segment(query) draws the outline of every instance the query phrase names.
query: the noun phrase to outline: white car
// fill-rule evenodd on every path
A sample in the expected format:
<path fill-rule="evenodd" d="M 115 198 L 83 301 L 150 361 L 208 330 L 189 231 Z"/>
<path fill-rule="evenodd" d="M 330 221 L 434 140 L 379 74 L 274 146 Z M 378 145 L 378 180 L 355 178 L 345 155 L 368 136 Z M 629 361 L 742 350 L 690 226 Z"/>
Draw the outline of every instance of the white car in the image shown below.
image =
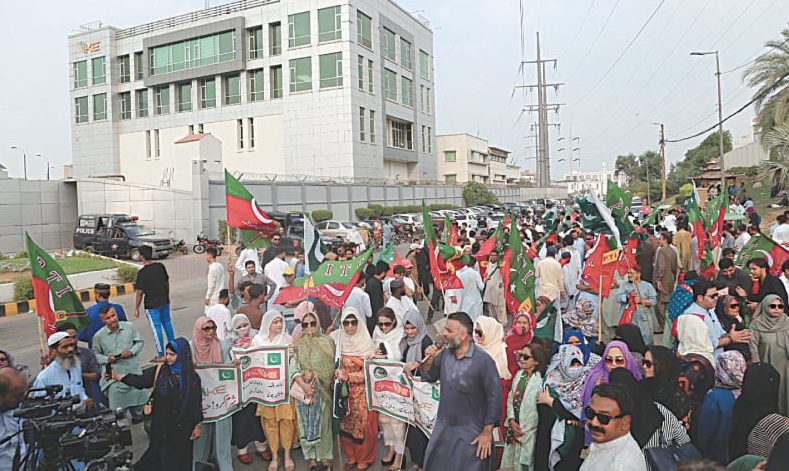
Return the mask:
<path fill-rule="evenodd" d="M 407 213 L 405 214 L 397 214 L 392 217 L 397 218 L 406 221 L 406 223 L 411 224 L 415 228 L 422 228 L 422 215 L 418 213 Z"/>
<path fill-rule="evenodd" d="M 322 236 L 327 237 L 338 237 L 347 240 L 348 234 L 351 230 L 357 227 L 356 223 L 344 221 L 330 220 L 328 221 L 324 221 L 316 224 L 315 227 Z"/>
<path fill-rule="evenodd" d="M 476 217 L 466 214 L 462 214 L 454 219 L 457 224 L 461 227 L 463 223 L 466 223 L 469 230 L 476 230 L 478 223 Z"/>

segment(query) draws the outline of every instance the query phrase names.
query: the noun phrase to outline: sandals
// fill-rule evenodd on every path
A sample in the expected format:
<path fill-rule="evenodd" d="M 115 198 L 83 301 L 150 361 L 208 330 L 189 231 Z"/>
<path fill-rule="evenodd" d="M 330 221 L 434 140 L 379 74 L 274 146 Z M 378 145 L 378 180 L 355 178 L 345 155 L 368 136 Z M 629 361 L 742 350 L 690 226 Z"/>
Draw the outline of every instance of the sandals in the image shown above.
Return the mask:
<path fill-rule="evenodd" d="M 244 453 L 238 456 L 239 461 L 242 463 L 247 465 L 252 463 L 252 458 L 250 454 L 248 453 Z"/>
<path fill-rule="evenodd" d="M 295 463 L 291 460 L 285 460 L 284 465 L 285 471 L 294 471 L 295 469 Z"/>

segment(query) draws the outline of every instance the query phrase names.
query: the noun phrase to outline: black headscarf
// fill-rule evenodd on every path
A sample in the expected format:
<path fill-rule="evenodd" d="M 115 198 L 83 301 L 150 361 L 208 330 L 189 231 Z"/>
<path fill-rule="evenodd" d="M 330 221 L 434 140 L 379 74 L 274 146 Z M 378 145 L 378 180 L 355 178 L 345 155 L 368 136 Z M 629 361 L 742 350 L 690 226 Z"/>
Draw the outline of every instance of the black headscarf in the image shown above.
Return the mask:
<path fill-rule="evenodd" d="M 783 434 L 776 442 L 769 456 L 767 466 L 765 467 L 765 471 L 784 471 L 789 469 L 789 432 Z"/>
<path fill-rule="evenodd" d="M 631 425 L 630 432 L 640 447 L 643 448 L 652 436 L 661 426 L 664 420 L 663 416 L 660 411 L 630 371 L 625 368 L 615 368 L 609 375 L 609 384 L 621 384 L 628 389 L 633 399 L 634 405 L 634 409 L 631 418 Z"/>
<path fill-rule="evenodd" d="M 753 364 L 747 368 L 744 375 L 741 395 L 737 399 L 735 403 L 732 422 L 732 429 L 729 446 L 730 460 L 743 455 L 747 452 L 748 436 L 752 429 L 766 416 L 770 414 L 779 413 L 778 404 L 780 374 L 768 363 L 759 362 Z"/>
<path fill-rule="evenodd" d="M 655 376 L 651 378 L 646 378 L 642 380 L 643 391 L 651 397 L 652 401 L 660 403 L 671 411 L 677 418 L 682 419 L 687 416 L 690 411 L 690 405 L 686 395 L 681 390 L 678 384 L 681 362 L 671 350 L 663 346 L 650 346 L 648 350 L 651 354 L 654 367 Z"/>
<path fill-rule="evenodd" d="M 647 348 L 645 344 L 639 327 L 633 324 L 625 324 L 621 325 L 618 325 L 615 330 L 615 339 L 620 340 L 627 344 L 631 352 L 637 352 L 643 355 L 647 352 Z"/>
<path fill-rule="evenodd" d="M 177 354 L 176 362 L 172 365 L 164 364 L 164 368 L 168 369 L 160 373 L 157 383 L 155 387 L 158 394 L 172 394 L 174 389 L 179 389 L 181 396 L 181 408 L 179 412 L 179 417 L 185 413 L 186 407 L 190 402 L 189 400 L 192 394 L 201 394 L 195 383 L 196 374 L 194 368 L 190 345 L 188 341 L 183 337 L 178 337 L 173 341 L 168 343 L 167 347 Z M 175 374 L 178 378 L 178 383 L 172 383 L 171 378 Z"/>

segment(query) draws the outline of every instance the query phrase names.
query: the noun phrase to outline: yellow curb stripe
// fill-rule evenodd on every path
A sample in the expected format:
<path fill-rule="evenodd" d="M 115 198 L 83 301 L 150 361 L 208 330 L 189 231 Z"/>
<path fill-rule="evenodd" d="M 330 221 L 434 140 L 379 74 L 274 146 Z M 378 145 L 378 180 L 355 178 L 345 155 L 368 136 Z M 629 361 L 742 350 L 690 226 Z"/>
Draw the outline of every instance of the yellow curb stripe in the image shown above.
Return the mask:
<path fill-rule="evenodd" d="M 0 303 L 0 318 L 19 315 L 35 311 L 35 299 L 5 303 Z M 116 296 L 134 293 L 134 283 L 125 283 L 110 286 L 110 296 Z M 93 289 L 87 289 L 75 292 L 82 302 L 95 301 L 95 293 Z"/>

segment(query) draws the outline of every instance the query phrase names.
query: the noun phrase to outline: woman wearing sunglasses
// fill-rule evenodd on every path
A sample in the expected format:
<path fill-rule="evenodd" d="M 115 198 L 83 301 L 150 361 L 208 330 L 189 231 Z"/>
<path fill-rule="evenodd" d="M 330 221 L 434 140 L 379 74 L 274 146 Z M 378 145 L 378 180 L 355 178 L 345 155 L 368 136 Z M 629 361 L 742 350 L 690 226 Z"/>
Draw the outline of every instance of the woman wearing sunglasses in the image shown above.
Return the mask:
<path fill-rule="evenodd" d="M 349 460 L 348 468 L 356 467 L 359 471 L 368 469 L 377 456 L 378 420 L 377 413 L 368 409 L 365 392 L 364 361 L 375 356 L 376 347 L 367 329 L 359 322 L 363 319 L 357 308 L 347 307 L 341 313 L 341 328 L 331 333 L 332 338 L 338 346 L 341 354 L 339 369 L 335 373 L 335 378 L 347 384 L 349 393 L 348 398 L 348 414 L 340 420 L 340 438 L 342 446 Z"/>
<path fill-rule="evenodd" d="M 291 471 L 295 469 L 295 465 L 291 457 L 291 450 L 296 438 L 295 408 L 292 398 L 289 403 L 281 404 L 273 407 L 261 405 L 257 405 L 257 414 L 260 418 L 264 433 L 272 454 L 272 460 L 268 467 L 268 471 L 277 471 L 279 467 L 278 451 L 281 446 L 284 451 L 284 466 L 286 471 Z M 252 341 L 252 347 L 292 345 L 292 339 L 286 331 L 284 315 L 280 312 L 275 310 L 269 310 L 264 314 L 259 331 Z"/>
<path fill-rule="evenodd" d="M 400 343 L 404 335 L 403 327 L 398 324 L 395 313 L 391 308 L 383 307 L 377 312 L 377 324 L 373 333 L 373 340 L 376 346 L 375 358 L 399 361 L 401 357 L 400 348 Z M 406 424 L 385 414 L 379 414 L 378 418 L 380 427 L 383 433 L 384 444 L 387 448 L 387 453 L 381 462 L 385 466 L 391 466 L 390 470 L 402 468 L 402 462 L 405 449 L 405 436 Z"/>
<path fill-rule="evenodd" d="M 744 303 L 740 304 L 740 299 L 734 296 L 727 295 L 721 297 L 716 306 L 715 311 L 723 329 L 727 333 L 733 331 L 738 332 L 746 330 L 742 315 Z M 735 350 L 740 352 L 747 362 L 750 362 L 751 356 L 749 343 L 737 343 L 733 342 L 723 347 L 725 351 Z"/>
<path fill-rule="evenodd" d="M 750 326 L 751 337 L 750 342 L 750 348 L 753 362 L 764 362 L 769 364 L 780 373 L 779 395 L 779 411 L 785 415 L 789 414 L 789 318 L 784 312 L 785 307 L 782 298 L 777 295 L 771 294 L 765 296 L 761 302 L 754 316 L 754 320 Z"/>
<path fill-rule="evenodd" d="M 333 340 L 322 332 L 317 314 L 313 312 L 306 312 L 301 315 L 300 326 L 301 331 L 300 338 L 294 349 L 293 368 L 293 379 L 303 390 L 306 398 L 310 399 L 309 404 L 304 401 L 297 401 L 296 405 L 302 453 L 311 471 L 322 471 L 331 467 L 333 454 L 332 421 L 332 389 L 334 374 L 334 359 L 335 345 Z"/>
<path fill-rule="evenodd" d="M 232 420 L 230 416 L 215 422 L 204 424 L 202 434 L 194 443 L 193 461 L 211 462 L 211 458 L 215 456 L 215 463 L 220 471 L 233 471 L 231 447 L 232 429 Z M 206 316 L 201 316 L 196 321 L 194 326 L 191 347 L 195 366 L 210 364 L 231 364 L 230 349 L 230 343 L 226 341 L 220 341 L 217 335 L 217 325 L 212 319 Z"/>
<path fill-rule="evenodd" d="M 644 375 L 643 383 L 644 389 L 654 402 L 660 403 L 668 409 L 680 420 L 687 423 L 692 406 L 690 399 L 680 387 L 678 382 L 681 370 L 681 363 L 676 354 L 667 347 L 654 345 L 649 347 L 644 357 L 642 364 Z"/>

